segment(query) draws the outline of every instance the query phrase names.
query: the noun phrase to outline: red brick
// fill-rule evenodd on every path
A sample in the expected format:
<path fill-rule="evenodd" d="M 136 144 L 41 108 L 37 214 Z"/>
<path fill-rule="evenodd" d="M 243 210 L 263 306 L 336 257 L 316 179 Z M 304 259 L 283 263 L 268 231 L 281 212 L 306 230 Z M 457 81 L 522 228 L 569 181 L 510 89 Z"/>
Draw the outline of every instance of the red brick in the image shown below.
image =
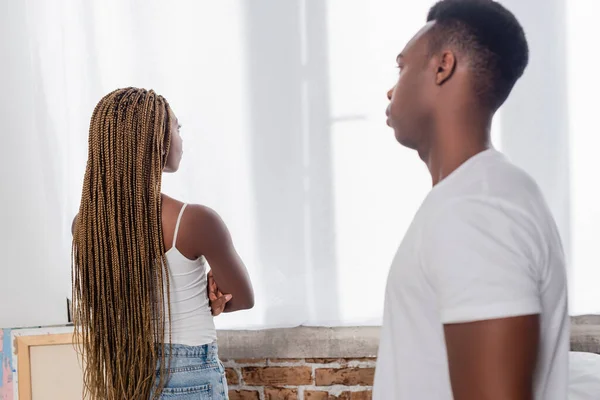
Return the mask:
<path fill-rule="evenodd" d="M 320 391 L 305 391 L 304 395 L 305 399 L 306 400 L 329 400 L 329 396 L 328 392 Z"/>
<path fill-rule="evenodd" d="M 361 391 L 359 392 L 345 392 L 338 398 L 341 400 L 372 400 L 372 392 L 370 391 Z M 347 397 L 343 397 L 344 395 L 349 396 Z"/>
<path fill-rule="evenodd" d="M 226 368 L 226 379 L 228 384 L 231 385 L 238 385 L 239 383 L 239 377 L 237 371 L 231 368 Z"/>
<path fill-rule="evenodd" d="M 244 367 L 242 370 L 242 377 L 245 384 L 257 386 L 268 385 L 280 386 L 307 385 L 312 383 L 312 369 L 309 367 Z"/>
<path fill-rule="evenodd" d="M 236 391 L 233 390 L 229 391 L 229 396 L 230 400 L 260 400 L 259 392 L 257 391 L 241 390 L 240 391 L 234 390 Z"/>
<path fill-rule="evenodd" d="M 317 369 L 315 373 L 316 386 L 346 385 L 344 386 L 355 386 L 359 385 L 364 386 L 370 386 L 373 384 L 374 376 L 374 368 L 342 368 L 338 369 L 328 368 L 323 368 L 321 369 Z"/>
<path fill-rule="evenodd" d="M 305 399 L 308 400 L 372 400 L 372 391 L 348 392 L 343 392 L 338 396 L 332 395 L 327 392 L 321 391 L 305 391 Z"/>
<path fill-rule="evenodd" d="M 298 400 L 298 391 L 295 389 L 275 388 L 269 387 L 271 388 L 265 388 L 265 400 Z"/>

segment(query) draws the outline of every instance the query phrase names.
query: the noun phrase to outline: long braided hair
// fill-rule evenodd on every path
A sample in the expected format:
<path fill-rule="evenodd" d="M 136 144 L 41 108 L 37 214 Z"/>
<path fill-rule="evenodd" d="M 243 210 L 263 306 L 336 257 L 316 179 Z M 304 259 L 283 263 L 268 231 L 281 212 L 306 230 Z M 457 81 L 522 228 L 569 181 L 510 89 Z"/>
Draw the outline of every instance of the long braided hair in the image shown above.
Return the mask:
<path fill-rule="evenodd" d="M 134 88 L 115 90 L 100 100 L 92 115 L 89 131 L 89 151 L 80 207 L 74 231 L 72 252 L 73 302 L 73 315 L 76 339 L 84 362 L 84 398 L 115 400 L 157 398 L 166 382 L 168 368 L 165 364 L 165 342 L 170 343 L 170 327 L 169 286 L 161 220 L 161 177 L 170 147 L 169 116 L 170 109 L 166 100 L 152 91 Z M 160 362 L 158 383 L 156 371 Z M 165 336 L 166 324 L 169 334 Z"/>

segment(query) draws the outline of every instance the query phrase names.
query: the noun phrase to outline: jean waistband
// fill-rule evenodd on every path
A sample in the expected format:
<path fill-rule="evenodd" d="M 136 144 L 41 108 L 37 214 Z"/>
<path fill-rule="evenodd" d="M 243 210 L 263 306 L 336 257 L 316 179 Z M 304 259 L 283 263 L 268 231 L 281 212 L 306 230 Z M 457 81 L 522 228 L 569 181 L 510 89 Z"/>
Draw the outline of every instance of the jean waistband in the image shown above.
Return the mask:
<path fill-rule="evenodd" d="M 204 345 L 196 346 L 191 346 L 180 344 L 171 344 L 165 343 L 164 352 L 165 355 L 169 355 L 177 357 L 205 357 L 209 358 L 218 355 L 218 347 L 216 342 Z M 163 354 L 162 353 L 162 348 L 159 348 L 159 355 Z"/>

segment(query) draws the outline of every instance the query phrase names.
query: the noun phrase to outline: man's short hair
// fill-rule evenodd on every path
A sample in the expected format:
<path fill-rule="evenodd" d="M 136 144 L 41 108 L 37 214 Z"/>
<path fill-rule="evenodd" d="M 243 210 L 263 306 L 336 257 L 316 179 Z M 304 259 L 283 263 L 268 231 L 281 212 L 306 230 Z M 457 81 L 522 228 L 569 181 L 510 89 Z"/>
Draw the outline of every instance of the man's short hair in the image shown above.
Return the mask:
<path fill-rule="evenodd" d="M 440 50 L 445 46 L 452 46 L 467 57 L 472 70 L 475 75 L 475 90 L 481 101 L 494 109 L 499 108 L 507 98 L 516 82 L 522 75 L 528 63 L 529 52 L 524 30 L 513 14 L 500 4 L 491 0 L 441 0 L 430 9 L 427 18 L 427 22 L 436 21 L 431 33 L 430 48 L 432 53 Z"/>

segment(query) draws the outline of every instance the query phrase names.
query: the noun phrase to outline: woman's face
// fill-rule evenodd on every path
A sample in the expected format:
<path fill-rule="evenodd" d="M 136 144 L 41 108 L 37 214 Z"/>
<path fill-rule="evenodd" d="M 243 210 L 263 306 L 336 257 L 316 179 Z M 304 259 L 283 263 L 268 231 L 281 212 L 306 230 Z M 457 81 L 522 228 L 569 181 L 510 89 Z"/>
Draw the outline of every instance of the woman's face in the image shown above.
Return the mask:
<path fill-rule="evenodd" d="M 165 165 L 164 172 L 176 172 L 179 168 L 183 152 L 183 143 L 182 139 L 180 135 L 180 125 L 173 111 L 169 107 L 169 119 L 170 123 L 169 130 L 171 136 L 171 140 L 169 152 L 167 156 L 167 160 Z"/>

